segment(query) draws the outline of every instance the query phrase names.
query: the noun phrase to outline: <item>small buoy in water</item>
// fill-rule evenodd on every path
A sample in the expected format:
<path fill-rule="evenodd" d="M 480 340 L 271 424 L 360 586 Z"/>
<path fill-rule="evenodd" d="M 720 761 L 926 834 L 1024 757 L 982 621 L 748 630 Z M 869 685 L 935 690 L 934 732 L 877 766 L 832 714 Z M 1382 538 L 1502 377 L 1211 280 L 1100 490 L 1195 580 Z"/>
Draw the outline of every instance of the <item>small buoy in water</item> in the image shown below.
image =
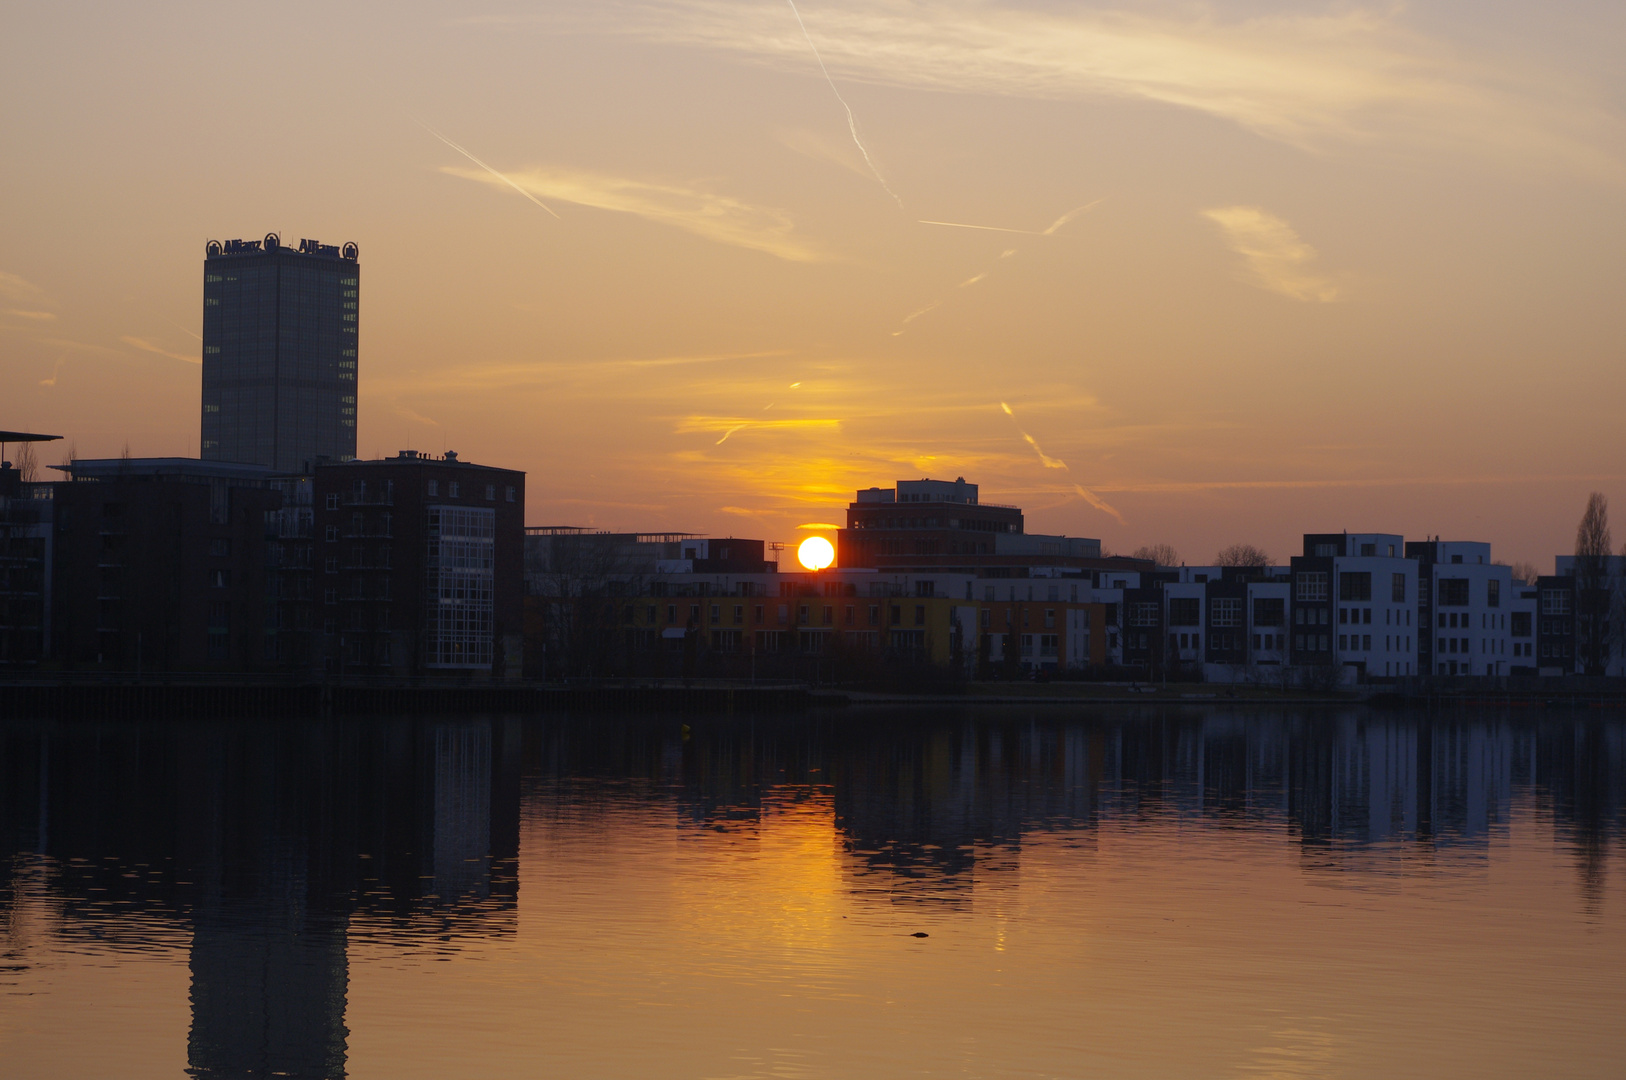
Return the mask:
<path fill-rule="evenodd" d="M 917 938 L 925 938 L 929 937 L 929 934 L 925 932 L 915 932 L 909 936 Z"/>

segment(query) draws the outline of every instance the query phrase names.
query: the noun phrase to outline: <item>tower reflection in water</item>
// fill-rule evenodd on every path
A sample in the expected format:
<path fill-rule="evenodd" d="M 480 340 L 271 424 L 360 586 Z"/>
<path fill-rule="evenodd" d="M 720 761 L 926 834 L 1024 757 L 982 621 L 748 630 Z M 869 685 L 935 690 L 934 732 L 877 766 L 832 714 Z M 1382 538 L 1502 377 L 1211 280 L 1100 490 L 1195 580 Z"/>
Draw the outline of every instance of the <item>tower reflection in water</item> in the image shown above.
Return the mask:
<path fill-rule="evenodd" d="M 1386 873 L 1417 853 L 1436 860 L 1481 859 L 1518 813 L 1535 813 L 1572 854 L 1583 898 L 1602 896 L 1605 857 L 1626 838 L 1626 719 L 1612 715 L 1428 715 L 1372 712 L 1240 713 L 1147 710 L 1063 717 L 1047 711 L 875 712 L 769 720 L 690 718 L 691 735 L 674 719 L 290 721 L 144 724 L 3 722 L 0 738 L 0 919 L 27 888 L 48 890 L 57 913 L 52 932 L 106 950 L 143 949 L 177 930 L 190 931 L 189 1072 L 196 1077 L 343 1076 L 350 946 L 364 941 L 414 953 L 445 953 L 472 936 L 516 933 L 521 812 L 528 827 L 589 829 L 607 845 L 655 811 L 693 836 L 757 828 L 765 806 L 801 799 L 826 807 L 855 895 L 955 908 L 971 904 L 974 882 L 1015 881 L 1025 836 L 1063 830 L 1084 845 L 1102 829 L 1205 828 L 1218 849 L 1232 830 L 1271 834 L 1297 847 L 1306 873 Z"/>
<path fill-rule="evenodd" d="M 517 896 L 519 723 L 479 721 L 367 723 L 61 724 L 0 727 L 5 774 L 4 837 L 22 842 L 6 853 L 18 871 L 31 855 L 48 857 L 50 887 L 63 897 L 63 933 L 90 935 L 107 947 L 139 948 L 160 922 L 191 928 L 188 1074 L 198 1077 L 337 1077 L 345 1075 L 348 948 L 354 927 L 377 924 L 392 941 L 419 941 L 440 949 L 468 933 L 511 933 Z"/>

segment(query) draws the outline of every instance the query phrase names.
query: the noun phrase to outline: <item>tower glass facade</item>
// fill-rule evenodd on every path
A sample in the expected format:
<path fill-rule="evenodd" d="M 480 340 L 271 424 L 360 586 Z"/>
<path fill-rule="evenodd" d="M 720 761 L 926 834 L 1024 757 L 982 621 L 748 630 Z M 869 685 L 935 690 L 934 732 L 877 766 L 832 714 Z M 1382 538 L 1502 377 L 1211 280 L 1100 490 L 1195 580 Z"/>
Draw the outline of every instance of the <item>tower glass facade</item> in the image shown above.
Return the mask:
<path fill-rule="evenodd" d="M 206 250 L 204 293 L 201 449 L 202 459 L 257 464 L 291 472 L 306 471 L 321 457 L 338 462 L 353 460 L 356 448 L 359 275 L 356 245 L 335 246 L 302 239 L 298 248 L 283 247 L 275 233 L 259 241 L 210 242 Z"/>

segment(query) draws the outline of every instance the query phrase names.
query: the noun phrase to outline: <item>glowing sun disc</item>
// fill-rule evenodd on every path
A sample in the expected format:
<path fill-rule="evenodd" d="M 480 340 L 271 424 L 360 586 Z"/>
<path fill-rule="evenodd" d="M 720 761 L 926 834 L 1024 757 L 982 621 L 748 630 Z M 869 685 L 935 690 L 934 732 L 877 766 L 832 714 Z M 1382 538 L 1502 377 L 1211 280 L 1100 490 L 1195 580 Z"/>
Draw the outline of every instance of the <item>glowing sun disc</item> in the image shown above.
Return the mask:
<path fill-rule="evenodd" d="M 834 563 L 835 553 L 833 546 L 829 540 L 820 536 L 812 536 L 802 541 L 797 550 L 797 558 L 805 568 L 815 571 L 821 570 Z"/>

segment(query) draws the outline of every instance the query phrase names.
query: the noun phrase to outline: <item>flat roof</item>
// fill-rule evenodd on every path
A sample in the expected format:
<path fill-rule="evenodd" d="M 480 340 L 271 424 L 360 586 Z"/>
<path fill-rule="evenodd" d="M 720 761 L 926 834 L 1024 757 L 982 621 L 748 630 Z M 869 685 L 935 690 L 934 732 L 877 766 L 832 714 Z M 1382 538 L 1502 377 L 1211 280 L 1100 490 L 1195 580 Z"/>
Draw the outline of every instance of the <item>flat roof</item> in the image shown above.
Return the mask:
<path fill-rule="evenodd" d="M 227 479 L 266 479 L 283 473 L 271 467 L 248 463 L 238 463 L 179 457 L 148 458 L 77 459 L 67 464 L 48 466 L 53 469 L 67 473 L 74 477 L 100 478 L 122 476 L 180 476 Z"/>
<path fill-rule="evenodd" d="M 480 464 L 458 458 L 455 451 L 439 457 L 416 451 L 402 451 L 393 456 L 373 459 L 356 458 L 349 461 L 322 461 L 318 463 L 319 467 L 390 466 L 413 466 L 422 465 L 494 471 L 524 475 L 523 470 Z"/>
<path fill-rule="evenodd" d="M 0 443 L 23 442 L 35 442 L 60 440 L 62 436 L 56 435 L 0 430 Z"/>

